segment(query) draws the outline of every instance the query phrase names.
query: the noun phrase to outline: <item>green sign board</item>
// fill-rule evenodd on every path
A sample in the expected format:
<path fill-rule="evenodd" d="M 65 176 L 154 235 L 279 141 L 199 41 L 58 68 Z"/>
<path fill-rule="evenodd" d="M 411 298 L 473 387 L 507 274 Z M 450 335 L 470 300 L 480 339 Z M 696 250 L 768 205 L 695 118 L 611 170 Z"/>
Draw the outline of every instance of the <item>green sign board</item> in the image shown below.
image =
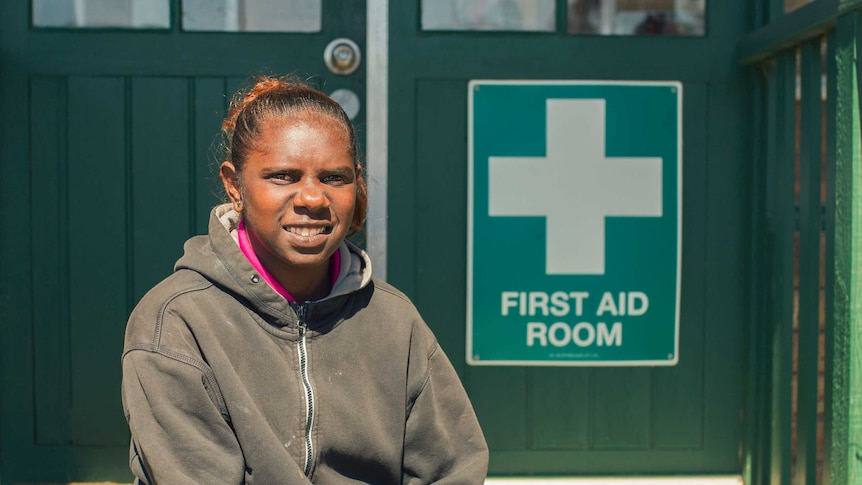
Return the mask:
<path fill-rule="evenodd" d="M 672 365 L 677 364 L 681 241 L 681 84 L 677 82 L 537 81 L 476 81 L 469 82 L 469 121 L 467 362 L 473 365 Z"/>

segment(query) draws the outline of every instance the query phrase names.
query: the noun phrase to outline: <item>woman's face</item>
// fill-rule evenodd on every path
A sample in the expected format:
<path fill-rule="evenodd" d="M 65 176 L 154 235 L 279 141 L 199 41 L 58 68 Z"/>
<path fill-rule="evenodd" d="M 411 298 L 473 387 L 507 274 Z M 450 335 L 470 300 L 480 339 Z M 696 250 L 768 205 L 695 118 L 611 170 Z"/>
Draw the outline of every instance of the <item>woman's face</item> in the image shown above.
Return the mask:
<path fill-rule="evenodd" d="M 349 231 L 356 202 L 356 173 L 348 145 L 347 131 L 331 117 L 308 112 L 295 115 L 288 119 L 267 121 L 263 125 L 255 148 L 245 160 L 241 175 L 233 178 L 241 187 L 225 182 L 229 196 L 236 202 L 238 196 L 242 199 L 241 210 L 255 251 L 263 264 L 279 279 L 295 273 L 295 269 L 328 271 L 329 258 L 337 249 Z M 229 172 L 234 166 L 226 161 Z"/>

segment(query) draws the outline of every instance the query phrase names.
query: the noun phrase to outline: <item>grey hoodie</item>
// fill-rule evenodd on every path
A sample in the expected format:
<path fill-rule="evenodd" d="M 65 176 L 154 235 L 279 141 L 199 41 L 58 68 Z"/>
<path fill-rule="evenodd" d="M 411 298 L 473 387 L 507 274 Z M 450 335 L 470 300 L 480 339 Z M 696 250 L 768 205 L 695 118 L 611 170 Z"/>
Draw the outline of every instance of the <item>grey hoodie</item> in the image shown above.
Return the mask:
<path fill-rule="evenodd" d="M 300 305 L 289 303 L 264 282 L 241 252 L 235 240 L 238 216 L 227 204 L 213 209 L 208 235 L 188 239 L 174 273 L 151 290 L 136 307 L 128 321 L 123 358 L 123 405 L 132 436 L 130 464 L 139 484 L 267 484 L 418 483 L 481 484 L 487 471 L 488 450 L 469 400 L 448 359 L 410 301 L 394 288 L 371 277 L 370 261 L 363 251 L 346 241 L 341 247 L 341 270 L 329 297 Z"/>

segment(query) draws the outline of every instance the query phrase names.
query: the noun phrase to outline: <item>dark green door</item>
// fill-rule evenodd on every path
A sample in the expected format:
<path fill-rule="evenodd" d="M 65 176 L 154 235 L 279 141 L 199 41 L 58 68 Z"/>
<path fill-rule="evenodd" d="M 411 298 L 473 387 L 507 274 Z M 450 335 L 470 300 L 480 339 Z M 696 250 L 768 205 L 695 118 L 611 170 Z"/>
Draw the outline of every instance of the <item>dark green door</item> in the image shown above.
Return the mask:
<path fill-rule="evenodd" d="M 163 0 L 124 2 L 33 0 L 0 4 L 0 131 L 2 219 L 0 238 L 2 299 L 0 305 L 0 352 L 2 356 L 0 483 L 48 481 L 129 480 L 127 466 L 128 434 L 120 403 L 120 359 L 125 321 L 131 308 L 150 287 L 171 272 L 186 237 L 205 232 L 209 208 L 218 200 L 212 149 L 230 94 L 254 73 L 294 73 L 311 79 L 328 92 L 346 88 L 357 95 L 360 108 L 354 122 L 364 125 L 365 65 L 349 75 L 332 75 L 324 63 L 324 48 L 335 38 L 349 38 L 365 49 L 365 1 L 345 0 L 278 2 Z"/>
<path fill-rule="evenodd" d="M 390 104 L 389 193 L 389 280 L 412 296 L 462 376 L 491 447 L 491 475 L 674 474 L 741 473 L 745 302 L 746 193 L 745 120 L 742 116 L 745 97 L 741 75 L 734 59 L 735 43 L 746 27 L 746 1 L 707 0 L 704 29 L 691 35 L 598 35 L 606 12 L 599 6 L 650 4 L 654 10 L 675 2 L 549 1 L 543 10 L 537 2 L 444 2 L 412 0 L 390 3 L 390 98 L 400 102 Z M 471 367 L 465 363 L 465 339 L 467 244 L 468 81 L 473 80 L 606 80 L 679 81 L 683 85 L 682 256 L 679 363 L 671 367 Z M 671 32 L 659 14 L 648 14 L 627 33 L 683 33 L 679 28 Z M 592 8 L 598 20 L 584 13 Z"/>

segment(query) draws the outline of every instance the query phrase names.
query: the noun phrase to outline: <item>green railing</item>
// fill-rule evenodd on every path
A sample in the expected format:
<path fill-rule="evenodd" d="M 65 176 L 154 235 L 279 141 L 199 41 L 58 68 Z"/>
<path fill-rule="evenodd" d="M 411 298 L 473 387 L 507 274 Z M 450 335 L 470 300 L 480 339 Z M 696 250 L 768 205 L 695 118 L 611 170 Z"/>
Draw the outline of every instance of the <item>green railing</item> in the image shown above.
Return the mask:
<path fill-rule="evenodd" d="M 756 22 L 763 26 L 740 40 L 737 57 L 752 75 L 754 127 L 752 135 L 752 219 L 750 365 L 746 422 L 745 475 L 748 484 L 862 484 L 862 231 L 862 171 L 859 80 L 862 69 L 857 58 L 862 44 L 862 0 L 816 0 L 786 15 L 781 0 L 760 1 Z M 818 413 L 818 400 L 824 404 Z"/>

